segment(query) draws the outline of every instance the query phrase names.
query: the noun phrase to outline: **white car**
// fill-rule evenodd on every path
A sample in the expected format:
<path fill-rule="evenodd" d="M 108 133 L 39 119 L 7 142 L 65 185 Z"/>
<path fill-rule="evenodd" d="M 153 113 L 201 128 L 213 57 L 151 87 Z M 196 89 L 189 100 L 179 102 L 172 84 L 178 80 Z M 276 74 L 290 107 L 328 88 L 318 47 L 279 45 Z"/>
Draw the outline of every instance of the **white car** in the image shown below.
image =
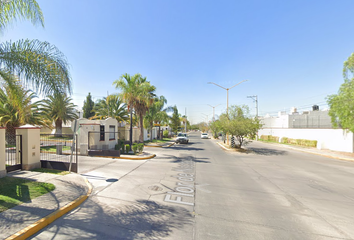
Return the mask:
<path fill-rule="evenodd" d="M 202 133 L 201 135 L 201 139 L 209 139 L 209 137 L 208 133 Z"/>
<path fill-rule="evenodd" d="M 186 133 L 178 133 L 176 141 L 176 143 L 188 143 L 189 141 L 189 139 Z"/>

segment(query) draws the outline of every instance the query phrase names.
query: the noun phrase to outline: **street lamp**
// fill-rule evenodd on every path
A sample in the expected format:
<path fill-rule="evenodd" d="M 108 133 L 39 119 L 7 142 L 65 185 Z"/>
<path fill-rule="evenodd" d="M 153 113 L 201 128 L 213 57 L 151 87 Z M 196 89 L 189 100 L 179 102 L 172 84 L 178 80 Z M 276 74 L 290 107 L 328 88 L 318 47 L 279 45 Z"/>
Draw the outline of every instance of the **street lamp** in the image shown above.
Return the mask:
<path fill-rule="evenodd" d="M 213 82 L 208 82 L 208 84 L 213 84 L 217 86 L 226 90 L 227 90 L 227 116 L 228 114 L 229 97 L 229 90 L 242 83 L 247 81 L 249 80 L 244 80 L 240 82 L 229 88 L 226 88 L 219 85 Z M 227 133 L 227 145 L 229 145 L 229 137 Z"/>
<path fill-rule="evenodd" d="M 217 106 L 212 106 L 208 104 L 209 106 L 213 108 L 213 123 L 215 120 L 215 107 L 219 106 L 220 105 L 222 104 L 215 105 Z"/>

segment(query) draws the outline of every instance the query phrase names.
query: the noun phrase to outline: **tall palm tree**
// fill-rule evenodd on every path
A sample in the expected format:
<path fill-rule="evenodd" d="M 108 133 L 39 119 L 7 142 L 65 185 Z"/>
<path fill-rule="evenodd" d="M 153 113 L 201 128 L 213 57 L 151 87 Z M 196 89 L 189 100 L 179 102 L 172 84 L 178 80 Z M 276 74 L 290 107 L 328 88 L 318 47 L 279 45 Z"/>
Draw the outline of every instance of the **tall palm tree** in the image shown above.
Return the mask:
<path fill-rule="evenodd" d="M 62 123 L 66 124 L 68 121 L 72 121 L 78 118 L 75 107 L 77 106 L 72 103 L 72 99 L 64 93 L 55 93 L 52 95 L 47 97 L 46 99 L 42 100 L 40 110 L 44 117 L 44 118 L 49 120 L 54 121 L 55 127 L 56 128 L 55 135 L 60 137 L 62 134 Z"/>
<path fill-rule="evenodd" d="M 15 128 L 25 124 L 41 125 L 48 126 L 48 122 L 44 119 L 43 119 L 38 110 L 40 102 L 33 102 L 33 99 L 37 97 L 31 90 L 27 90 L 22 86 L 20 81 L 12 74 L 6 74 L 2 73 L 2 77 L 4 82 L 0 88 L 0 126 L 6 127 L 6 136 L 9 143 L 13 143 L 15 140 L 16 131 Z"/>
<path fill-rule="evenodd" d="M 139 82 L 138 97 L 135 105 L 134 106 L 135 111 L 139 118 L 140 122 L 140 136 L 139 141 L 142 142 L 144 141 L 143 136 L 144 132 L 143 125 L 143 120 L 146 113 L 151 105 L 153 104 L 155 95 L 154 93 L 156 89 L 156 87 L 152 85 L 151 85 L 149 81 L 146 81 L 146 77 L 141 77 L 140 79 L 139 77 Z"/>
<path fill-rule="evenodd" d="M 139 141 L 143 143 L 143 118 L 145 114 L 149 107 L 153 102 L 155 87 L 151 85 L 149 81 L 146 81 L 146 77 L 142 77 L 141 74 L 135 74 L 133 77 L 126 73 L 122 75 L 119 79 L 114 81 L 113 84 L 116 88 L 122 89 L 121 95 L 123 99 L 127 104 L 131 116 L 130 139 L 132 145 L 132 114 L 133 108 L 138 116 L 140 121 L 140 136 Z"/>
<path fill-rule="evenodd" d="M 26 39 L 13 42 L 12 41 L 6 42 L 0 44 L 0 83 L 3 75 L 9 72 L 18 76 L 27 86 L 31 85 L 34 90 L 38 93 L 47 94 L 60 91 L 67 91 L 71 94 L 71 79 L 68 68 L 68 64 L 64 55 L 54 46 L 46 42 L 42 42 L 38 40 L 30 40 Z M 18 19 L 25 19 L 29 20 L 34 24 L 39 24 L 44 25 L 44 21 L 42 12 L 38 4 L 35 0 L 9 0 L 0 2 L 0 34 L 2 34 L 5 28 L 10 24 L 14 22 Z"/>
<path fill-rule="evenodd" d="M 129 118 L 129 114 L 127 110 L 127 104 L 123 103 L 123 102 L 120 96 L 116 94 L 112 94 L 107 97 L 102 98 L 104 99 L 99 99 L 95 105 L 94 106 L 95 116 L 92 117 L 92 119 L 105 119 L 109 117 L 111 117 L 115 119 L 119 122 L 123 121 L 127 121 Z"/>
<path fill-rule="evenodd" d="M 167 112 L 171 110 L 171 107 L 164 108 L 164 107 L 167 102 L 166 98 L 164 96 L 160 96 L 155 98 L 153 103 L 150 107 L 148 111 L 145 116 L 145 125 L 150 128 L 151 132 L 154 124 L 157 124 L 159 127 L 159 129 L 158 134 L 160 132 L 160 128 L 161 123 L 168 123 L 169 119 Z M 151 141 L 152 139 L 152 135 L 150 139 Z M 159 139 L 159 137 L 160 133 L 158 136 Z"/>

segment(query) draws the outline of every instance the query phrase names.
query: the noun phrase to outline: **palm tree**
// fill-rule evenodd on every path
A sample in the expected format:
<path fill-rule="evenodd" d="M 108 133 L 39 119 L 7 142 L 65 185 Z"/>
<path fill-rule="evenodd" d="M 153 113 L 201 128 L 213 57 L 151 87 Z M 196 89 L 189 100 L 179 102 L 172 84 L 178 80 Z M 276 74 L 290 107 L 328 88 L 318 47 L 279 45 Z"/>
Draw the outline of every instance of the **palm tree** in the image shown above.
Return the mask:
<path fill-rule="evenodd" d="M 25 124 L 41 125 L 48 126 L 48 122 L 42 118 L 38 110 L 39 102 L 32 102 L 36 96 L 31 90 L 27 90 L 22 86 L 20 81 L 13 75 L 3 73 L 2 77 L 4 81 L 0 90 L 0 126 L 6 127 L 6 136 L 8 140 L 8 143 L 12 144 L 15 140 L 16 131 L 15 128 Z"/>
<path fill-rule="evenodd" d="M 150 127 L 151 131 L 154 124 L 157 124 L 159 127 L 159 131 L 157 132 L 160 133 L 160 128 L 161 123 L 168 123 L 169 119 L 167 112 L 171 110 L 173 108 L 169 107 L 165 108 L 164 107 L 167 102 L 166 98 L 163 96 L 158 97 L 155 98 L 153 103 L 150 107 L 148 111 L 145 116 L 146 122 L 146 127 Z M 159 135 L 158 133 L 158 138 L 161 137 Z M 152 140 L 152 137 L 149 139 Z"/>
<path fill-rule="evenodd" d="M 130 133 L 130 143 L 132 146 L 132 114 L 133 108 L 138 116 L 140 121 L 140 137 L 139 141 L 143 143 L 143 118 L 146 112 L 153 101 L 153 97 L 155 96 L 154 92 L 156 88 L 151 85 L 149 81 L 146 81 L 146 77 L 142 77 L 141 74 L 135 74 L 133 77 L 126 73 L 122 75 L 119 79 L 114 81 L 113 84 L 116 88 L 120 88 L 122 90 L 121 95 L 123 99 L 127 104 L 131 117 L 130 124 L 131 122 Z"/>
<path fill-rule="evenodd" d="M 116 94 L 112 94 L 107 97 L 105 97 L 102 99 L 98 100 L 98 101 L 94 106 L 94 111 L 96 112 L 95 116 L 92 117 L 92 119 L 105 119 L 111 117 L 117 120 L 118 122 L 125 121 L 129 120 L 127 108 L 127 104 L 123 103 L 123 102 L 120 96 Z"/>
<path fill-rule="evenodd" d="M 64 55 L 54 46 L 46 42 L 42 42 L 38 40 L 30 40 L 26 39 L 13 42 L 5 42 L 0 44 L 0 83 L 4 74 L 11 73 L 18 76 L 26 85 L 30 84 L 37 93 L 47 94 L 60 91 L 67 91 L 71 94 L 71 79 L 68 68 L 68 64 Z M 44 25 L 43 15 L 38 3 L 34 0 L 11 0 L 0 2 L 0 34 L 2 34 L 5 28 L 10 24 L 18 19 L 25 19 L 29 20 L 34 24 L 39 24 Z"/>
<path fill-rule="evenodd" d="M 62 135 L 62 123 L 66 124 L 68 121 L 72 121 L 78 118 L 75 107 L 77 106 L 72 103 L 72 99 L 63 93 L 55 93 L 52 95 L 47 97 L 47 99 L 42 100 L 41 106 L 40 110 L 44 117 L 44 118 L 49 120 L 54 121 L 56 130 L 54 135 L 61 137 Z"/>

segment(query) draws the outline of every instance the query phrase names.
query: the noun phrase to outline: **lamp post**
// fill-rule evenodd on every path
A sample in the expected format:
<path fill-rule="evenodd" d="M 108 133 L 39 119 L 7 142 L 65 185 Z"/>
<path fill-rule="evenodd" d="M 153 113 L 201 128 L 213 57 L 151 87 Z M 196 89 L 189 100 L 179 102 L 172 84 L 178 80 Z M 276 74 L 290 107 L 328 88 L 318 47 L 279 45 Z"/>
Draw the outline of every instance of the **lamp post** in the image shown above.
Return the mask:
<path fill-rule="evenodd" d="M 217 106 L 212 106 L 208 104 L 209 106 L 213 108 L 213 123 L 215 120 L 215 107 L 219 106 L 220 105 L 222 104 L 215 105 Z"/>
<path fill-rule="evenodd" d="M 247 81 L 249 80 L 244 80 L 240 82 L 229 88 L 226 88 L 219 85 L 213 82 L 208 82 L 208 84 L 213 84 L 217 86 L 226 90 L 227 90 L 227 116 L 228 114 L 229 97 L 229 90 L 242 83 Z M 229 137 L 227 133 L 227 145 L 229 145 Z"/>
<path fill-rule="evenodd" d="M 252 95 L 254 96 L 247 96 L 247 98 L 252 98 L 255 103 L 256 111 L 256 118 L 258 118 L 258 96 L 256 95 Z"/>

